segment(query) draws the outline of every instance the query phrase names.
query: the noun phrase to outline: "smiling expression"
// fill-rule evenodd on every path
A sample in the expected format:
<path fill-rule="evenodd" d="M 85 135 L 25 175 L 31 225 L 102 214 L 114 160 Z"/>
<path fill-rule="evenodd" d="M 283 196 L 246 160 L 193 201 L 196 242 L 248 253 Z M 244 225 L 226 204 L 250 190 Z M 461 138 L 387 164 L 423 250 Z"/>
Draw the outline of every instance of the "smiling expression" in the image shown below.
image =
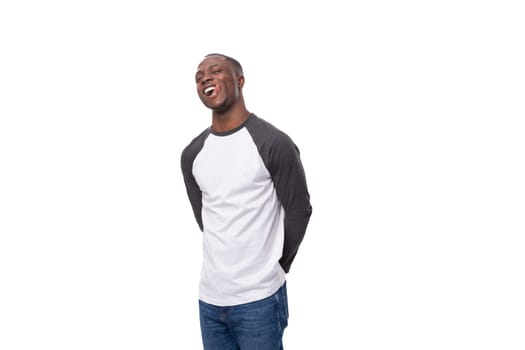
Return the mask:
<path fill-rule="evenodd" d="M 217 112 L 224 112 L 231 108 L 239 99 L 241 95 L 241 91 L 244 80 L 242 73 L 237 71 L 228 59 L 219 55 L 212 55 L 205 58 L 199 65 L 195 77 L 198 96 L 205 106 Z"/>

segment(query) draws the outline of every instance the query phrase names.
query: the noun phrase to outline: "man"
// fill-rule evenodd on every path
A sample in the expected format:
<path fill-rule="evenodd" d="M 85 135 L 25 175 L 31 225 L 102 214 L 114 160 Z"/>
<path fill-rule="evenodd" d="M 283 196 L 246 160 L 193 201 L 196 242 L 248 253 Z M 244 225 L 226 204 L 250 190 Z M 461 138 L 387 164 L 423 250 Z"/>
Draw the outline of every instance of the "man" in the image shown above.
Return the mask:
<path fill-rule="evenodd" d="M 237 60 L 221 54 L 210 54 L 200 63 L 195 77 L 198 95 L 204 105 L 212 110 L 212 124 L 192 141 L 182 152 L 181 164 L 185 185 L 196 220 L 203 234 L 203 260 L 199 290 L 200 323 L 204 350 L 273 350 L 282 349 L 282 336 L 288 321 L 288 311 L 286 289 L 286 276 L 305 233 L 312 210 L 304 172 L 296 145 L 285 133 L 247 110 L 242 91 L 245 80 L 242 68 Z"/>

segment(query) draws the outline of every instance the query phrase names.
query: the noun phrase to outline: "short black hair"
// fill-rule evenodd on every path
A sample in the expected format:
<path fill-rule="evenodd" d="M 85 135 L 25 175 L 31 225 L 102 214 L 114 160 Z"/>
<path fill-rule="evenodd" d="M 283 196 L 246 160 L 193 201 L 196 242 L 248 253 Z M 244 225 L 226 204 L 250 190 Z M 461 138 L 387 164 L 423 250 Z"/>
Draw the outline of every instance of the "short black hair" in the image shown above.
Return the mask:
<path fill-rule="evenodd" d="M 229 56 L 223 54 L 217 53 L 211 53 L 209 54 L 208 54 L 204 57 L 216 56 L 220 56 L 224 58 L 230 62 L 238 73 L 243 74 L 243 69 L 240 63 L 235 59 Z"/>

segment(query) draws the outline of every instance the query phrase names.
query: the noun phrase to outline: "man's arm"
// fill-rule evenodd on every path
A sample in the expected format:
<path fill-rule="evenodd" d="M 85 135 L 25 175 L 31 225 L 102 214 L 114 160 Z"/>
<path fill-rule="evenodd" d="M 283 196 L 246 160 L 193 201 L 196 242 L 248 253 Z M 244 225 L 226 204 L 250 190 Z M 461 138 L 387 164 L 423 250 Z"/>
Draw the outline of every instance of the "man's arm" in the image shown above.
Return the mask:
<path fill-rule="evenodd" d="M 184 159 L 182 159 L 182 169 L 184 181 L 186 189 L 193 211 L 196 220 L 199 227 L 201 231 L 203 231 L 202 214 L 202 194 L 192 174 L 188 172 L 187 167 L 184 166 Z"/>
<path fill-rule="evenodd" d="M 196 221 L 201 231 L 203 231 L 202 212 L 202 193 L 193 175 L 193 162 L 203 146 L 205 140 L 209 133 L 209 129 L 206 129 L 189 144 L 183 151 L 181 155 L 181 168 L 186 189 L 187 194 L 191 204 Z"/>
<path fill-rule="evenodd" d="M 279 262 L 286 273 L 288 273 L 302 241 L 312 212 L 312 207 L 310 203 L 310 196 L 308 191 L 305 173 L 300 158 L 300 153 L 298 148 L 288 136 L 284 135 L 276 139 L 273 146 L 273 150 L 270 154 L 270 171 L 278 197 L 284 209 L 285 213 L 284 227 L 285 231 L 283 254 Z"/>
<path fill-rule="evenodd" d="M 279 262 L 284 271 L 288 272 L 305 234 L 312 210 L 305 174 L 300 158 L 299 150 L 290 137 L 266 121 L 252 114 L 248 120 L 246 126 L 253 138 L 262 159 L 271 176 L 278 198 L 285 212 L 284 227 L 284 243 L 283 252 Z"/>

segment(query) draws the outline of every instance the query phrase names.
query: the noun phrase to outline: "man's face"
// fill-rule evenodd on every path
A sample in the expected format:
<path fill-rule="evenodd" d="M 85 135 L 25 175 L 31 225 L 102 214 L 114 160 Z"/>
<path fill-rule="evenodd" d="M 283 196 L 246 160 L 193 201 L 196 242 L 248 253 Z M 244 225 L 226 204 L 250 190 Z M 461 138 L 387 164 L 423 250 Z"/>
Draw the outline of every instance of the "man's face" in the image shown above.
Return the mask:
<path fill-rule="evenodd" d="M 231 63 L 226 58 L 217 55 L 206 57 L 199 65 L 195 77 L 197 89 L 199 97 L 205 106 L 215 111 L 222 112 L 228 110 L 239 98 L 243 82 L 243 78 L 240 74 L 236 74 L 235 70 Z"/>

